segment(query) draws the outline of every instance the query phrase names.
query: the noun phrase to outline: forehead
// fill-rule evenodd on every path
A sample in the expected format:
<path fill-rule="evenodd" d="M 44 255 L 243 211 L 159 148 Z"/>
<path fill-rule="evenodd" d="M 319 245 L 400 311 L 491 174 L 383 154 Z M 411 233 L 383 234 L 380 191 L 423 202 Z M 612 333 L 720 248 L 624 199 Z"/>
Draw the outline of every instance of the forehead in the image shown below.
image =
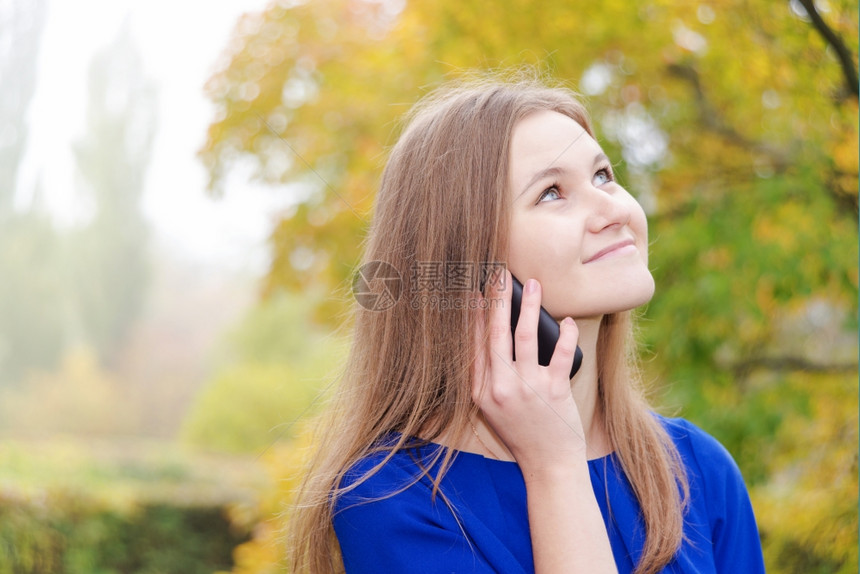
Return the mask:
<path fill-rule="evenodd" d="M 510 178 L 512 184 L 523 183 L 532 177 L 536 172 L 555 166 L 573 168 L 579 163 L 590 165 L 595 155 L 601 152 L 600 146 L 585 130 L 581 125 L 568 116 L 549 110 L 541 110 L 526 116 L 515 125 L 512 133 L 510 149 Z"/>

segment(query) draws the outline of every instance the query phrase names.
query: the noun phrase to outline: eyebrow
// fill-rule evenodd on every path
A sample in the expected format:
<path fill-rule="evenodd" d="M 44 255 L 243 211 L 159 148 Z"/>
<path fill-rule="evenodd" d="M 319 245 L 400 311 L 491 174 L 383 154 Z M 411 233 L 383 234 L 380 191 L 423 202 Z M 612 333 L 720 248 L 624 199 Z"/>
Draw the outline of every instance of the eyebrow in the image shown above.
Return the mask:
<path fill-rule="evenodd" d="M 553 177 L 554 178 L 565 175 L 568 171 L 562 167 L 549 165 L 550 166 L 535 173 L 526 185 L 522 189 L 515 199 L 516 200 L 523 195 L 537 182 L 545 178 Z M 593 159 L 592 167 L 604 162 L 609 163 L 609 158 L 604 152 L 600 152 Z"/>

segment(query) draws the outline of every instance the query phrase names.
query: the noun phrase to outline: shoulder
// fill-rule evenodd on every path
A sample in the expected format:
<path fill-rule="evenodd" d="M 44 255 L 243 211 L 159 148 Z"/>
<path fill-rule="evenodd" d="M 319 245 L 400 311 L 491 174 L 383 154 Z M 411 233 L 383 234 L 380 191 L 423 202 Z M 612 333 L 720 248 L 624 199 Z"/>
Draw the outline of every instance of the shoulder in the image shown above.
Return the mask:
<path fill-rule="evenodd" d="M 658 417 L 673 441 L 682 460 L 687 476 L 692 502 L 706 505 L 711 515 L 727 512 L 728 508 L 741 503 L 745 504 L 748 497 L 746 485 L 740 469 L 730 453 L 718 440 L 691 422 L 680 418 Z"/>
<path fill-rule="evenodd" d="M 714 525 L 729 520 L 729 516 L 741 511 L 743 515 L 752 518 L 748 492 L 740 469 L 726 448 L 712 436 L 694 424 L 684 419 L 659 417 L 663 425 L 675 444 L 684 465 L 690 490 L 690 504 L 705 511 Z"/>
<path fill-rule="evenodd" d="M 361 458 L 346 471 L 339 486 L 341 492 L 335 504 L 335 512 L 357 504 L 385 499 L 404 492 L 426 477 L 428 468 L 436 457 L 438 450 L 431 447 L 410 448 L 396 451 L 383 447 L 381 449 Z"/>
<path fill-rule="evenodd" d="M 442 454 L 441 447 L 435 445 L 402 450 L 376 452 L 360 459 L 345 474 L 333 501 L 333 525 L 346 571 L 352 574 L 375 574 L 379 572 L 426 574 L 441 572 L 490 572 L 484 555 L 473 547 L 472 540 L 464 535 L 464 527 L 454 514 L 448 495 L 447 484 L 440 484 L 438 492 L 434 492 L 433 479 L 438 468 L 437 457 Z M 416 556 L 423 558 L 416 562 Z"/>
<path fill-rule="evenodd" d="M 728 450 L 713 437 L 699 427 L 684 419 L 658 416 L 657 417 L 675 444 L 686 470 L 689 487 L 688 509 L 685 521 L 691 525 L 688 535 L 691 540 L 707 531 L 697 525 L 708 525 L 709 538 L 717 571 L 764 572 L 764 568 L 760 540 L 752 505 L 740 470 Z"/>
<path fill-rule="evenodd" d="M 672 440 L 689 470 L 691 465 L 708 474 L 718 471 L 739 472 L 732 456 L 726 448 L 715 438 L 693 423 L 683 418 L 670 418 L 659 415 L 655 415 Z"/>
<path fill-rule="evenodd" d="M 438 522 L 438 510 L 427 502 L 432 499 L 432 485 L 421 457 L 415 454 L 427 454 L 422 451 L 408 450 L 393 451 L 389 449 L 373 453 L 360 459 L 348 469 L 333 496 L 333 525 L 345 554 L 344 558 L 363 555 L 361 550 L 374 539 L 396 539 L 410 531 Z"/>

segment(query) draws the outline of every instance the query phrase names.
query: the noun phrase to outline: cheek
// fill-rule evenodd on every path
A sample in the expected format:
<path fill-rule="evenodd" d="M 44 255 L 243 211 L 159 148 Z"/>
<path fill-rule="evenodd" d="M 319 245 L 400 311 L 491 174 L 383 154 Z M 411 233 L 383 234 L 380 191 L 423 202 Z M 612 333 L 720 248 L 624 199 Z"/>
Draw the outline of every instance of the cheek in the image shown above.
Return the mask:
<path fill-rule="evenodd" d="M 631 197 L 631 217 L 629 225 L 640 245 L 640 250 L 647 264 L 648 259 L 648 230 L 647 219 L 641 205 L 635 199 Z"/>
<path fill-rule="evenodd" d="M 511 229 L 508 257 L 508 264 L 513 275 L 523 281 L 529 278 L 538 278 L 546 288 L 549 282 L 553 281 L 560 271 L 566 268 L 579 257 L 579 242 L 572 237 L 570 224 L 560 228 L 554 228 L 545 221 L 538 225 L 533 222 L 519 221 L 515 217 Z"/>
<path fill-rule="evenodd" d="M 515 220 L 512 225 L 508 249 L 508 263 L 511 273 L 523 282 L 528 278 L 533 276 L 534 268 L 540 265 L 536 260 L 544 253 L 538 237 L 531 233 L 524 232 L 523 227 Z"/>

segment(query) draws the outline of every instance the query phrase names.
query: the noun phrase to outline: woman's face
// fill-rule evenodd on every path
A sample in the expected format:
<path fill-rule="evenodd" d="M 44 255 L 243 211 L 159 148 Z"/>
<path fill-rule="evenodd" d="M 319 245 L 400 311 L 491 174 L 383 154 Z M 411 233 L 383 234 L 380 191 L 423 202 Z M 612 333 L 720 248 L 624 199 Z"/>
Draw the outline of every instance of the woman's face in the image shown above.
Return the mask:
<path fill-rule="evenodd" d="M 542 304 L 558 321 L 569 315 L 575 319 L 593 317 L 634 308 L 650 300 L 654 291 L 654 282 L 647 265 L 647 222 L 641 206 L 627 191 L 615 182 L 609 161 L 596 141 L 573 118 L 547 110 L 533 113 L 524 118 L 514 127 L 510 150 L 509 188 L 512 195 L 512 216 L 508 263 L 512 274 L 523 282 L 530 278 L 539 280 L 543 289 Z"/>

